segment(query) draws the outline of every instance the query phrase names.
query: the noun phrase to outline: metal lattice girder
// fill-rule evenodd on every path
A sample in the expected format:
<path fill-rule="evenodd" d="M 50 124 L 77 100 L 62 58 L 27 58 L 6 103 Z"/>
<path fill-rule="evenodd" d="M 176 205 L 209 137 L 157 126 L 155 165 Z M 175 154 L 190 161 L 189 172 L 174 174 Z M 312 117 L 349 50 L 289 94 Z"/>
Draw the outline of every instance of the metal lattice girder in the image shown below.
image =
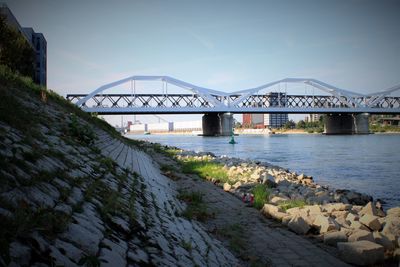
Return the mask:
<path fill-rule="evenodd" d="M 336 87 L 312 78 L 287 78 L 273 82 L 254 88 L 228 93 L 201 87 L 166 76 L 133 76 L 104 85 L 86 95 L 68 95 L 67 99 L 89 112 L 96 112 L 105 114 L 124 113 L 193 113 L 216 112 L 231 112 L 236 113 L 253 112 L 318 113 L 342 112 L 353 113 L 363 112 L 378 113 L 400 113 L 400 102 L 399 97 L 388 96 L 394 92 L 400 90 L 400 85 L 376 93 L 365 95 Z M 172 84 L 190 92 L 192 94 L 168 94 L 166 89 L 164 94 L 107 94 L 106 90 L 130 81 L 161 81 L 163 85 Z M 289 95 L 279 92 L 259 93 L 281 83 L 302 83 L 323 91 L 326 95 Z"/>
<path fill-rule="evenodd" d="M 266 112 L 309 113 L 329 113 L 333 112 L 356 113 L 360 112 L 381 113 L 400 113 L 400 97 L 386 97 L 372 107 L 360 107 L 355 105 L 349 106 L 343 103 L 347 100 L 342 95 L 341 99 L 334 96 L 312 95 L 279 95 L 275 94 L 271 95 L 250 95 L 236 106 L 215 107 L 201 97 L 196 95 L 185 95 L 173 94 L 169 95 L 157 94 L 152 95 L 148 94 L 133 95 L 129 94 L 111 94 L 109 95 L 95 95 L 89 100 L 85 104 L 82 108 L 87 111 L 106 114 L 119 113 L 184 113 L 227 112 L 238 113 L 257 112 L 262 113 Z M 87 95 L 68 95 L 67 99 L 75 103 Z M 239 98 L 238 94 L 229 96 L 231 102 Z M 371 100 L 368 96 L 365 100 Z"/>

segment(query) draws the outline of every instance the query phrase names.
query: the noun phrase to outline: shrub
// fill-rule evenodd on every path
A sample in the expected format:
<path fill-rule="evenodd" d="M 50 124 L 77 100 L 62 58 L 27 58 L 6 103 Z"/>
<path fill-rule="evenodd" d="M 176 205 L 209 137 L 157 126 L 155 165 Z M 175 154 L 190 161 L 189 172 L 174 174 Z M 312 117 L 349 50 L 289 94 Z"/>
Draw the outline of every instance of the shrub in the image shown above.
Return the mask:
<path fill-rule="evenodd" d="M 270 192 L 267 186 L 263 184 L 258 184 L 253 188 L 252 192 L 254 196 L 254 207 L 258 209 L 261 209 L 267 201 L 269 197 L 270 193 Z"/>

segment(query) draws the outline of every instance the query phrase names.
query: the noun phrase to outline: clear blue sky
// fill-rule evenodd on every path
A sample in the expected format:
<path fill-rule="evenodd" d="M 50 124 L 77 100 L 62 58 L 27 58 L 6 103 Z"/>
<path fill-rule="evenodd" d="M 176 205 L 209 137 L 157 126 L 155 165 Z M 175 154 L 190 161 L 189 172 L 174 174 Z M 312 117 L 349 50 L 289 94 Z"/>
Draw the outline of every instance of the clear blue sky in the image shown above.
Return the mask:
<path fill-rule="evenodd" d="M 201 86 L 230 91 L 253 87 L 271 81 L 287 77 L 312 77 L 340 87 L 360 92 L 371 92 L 381 90 L 400 83 L 400 1 L 339 1 L 182 1 L 94 1 L 14 0 L 4 1 L 10 8 L 22 26 L 32 26 L 36 31 L 44 33 L 48 43 L 48 86 L 61 94 L 88 92 L 103 84 L 132 75 L 168 75 Z"/>

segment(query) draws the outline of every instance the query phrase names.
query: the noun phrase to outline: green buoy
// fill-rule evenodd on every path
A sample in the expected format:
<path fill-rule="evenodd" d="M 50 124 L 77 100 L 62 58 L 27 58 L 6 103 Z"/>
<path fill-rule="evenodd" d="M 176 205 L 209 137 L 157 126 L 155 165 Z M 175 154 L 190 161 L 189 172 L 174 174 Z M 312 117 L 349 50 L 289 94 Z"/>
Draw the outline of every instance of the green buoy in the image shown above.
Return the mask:
<path fill-rule="evenodd" d="M 236 144 L 236 143 L 234 139 L 234 129 L 232 128 L 231 134 L 231 138 L 229 142 L 229 144 Z"/>

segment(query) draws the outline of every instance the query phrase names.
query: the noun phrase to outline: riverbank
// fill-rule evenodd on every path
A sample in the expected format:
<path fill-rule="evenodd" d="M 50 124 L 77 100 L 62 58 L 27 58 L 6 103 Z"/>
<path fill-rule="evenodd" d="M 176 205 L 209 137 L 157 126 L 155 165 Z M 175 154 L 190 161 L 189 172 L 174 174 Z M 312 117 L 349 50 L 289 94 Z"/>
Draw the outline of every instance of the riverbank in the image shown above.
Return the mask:
<path fill-rule="evenodd" d="M 334 254 L 336 253 L 344 260 L 353 264 L 368 265 L 386 260 L 385 264 L 394 264 L 399 256 L 400 218 L 400 208 L 398 207 L 383 211 L 379 202 L 374 202 L 370 196 L 350 190 L 333 189 L 315 184 L 312 177 L 302 174 L 298 175 L 283 168 L 266 163 L 230 158 L 222 156 L 218 157 L 210 153 L 198 153 L 176 149 L 165 148 L 169 155 L 174 157 L 180 163 L 183 172 L 196 174 L 200 176 L 240 199 L 261 210 L 264 215 L 275 220 L 292 231 L 300 235 L 306 235 L 335 248 Z M 160 145 L 158 150 L 163 151 Z"/>

